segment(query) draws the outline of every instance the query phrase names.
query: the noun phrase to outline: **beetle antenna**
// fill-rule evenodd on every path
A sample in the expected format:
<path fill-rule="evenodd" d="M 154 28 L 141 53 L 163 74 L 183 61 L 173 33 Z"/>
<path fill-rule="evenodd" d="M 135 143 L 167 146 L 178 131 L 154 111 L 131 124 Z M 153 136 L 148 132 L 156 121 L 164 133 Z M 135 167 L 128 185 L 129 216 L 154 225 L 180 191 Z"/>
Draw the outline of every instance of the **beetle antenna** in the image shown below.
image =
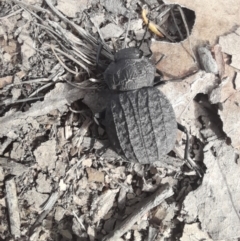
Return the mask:
<path fill-rule="evenodd" d="M 127 37 L 128 35 L 130 25 L 131 17 L 131 12 L 129 12 L 129 16 L 128 21 L 126 33 L 124 40 L 123 47 L 121 48 L 126 48 Z"/>

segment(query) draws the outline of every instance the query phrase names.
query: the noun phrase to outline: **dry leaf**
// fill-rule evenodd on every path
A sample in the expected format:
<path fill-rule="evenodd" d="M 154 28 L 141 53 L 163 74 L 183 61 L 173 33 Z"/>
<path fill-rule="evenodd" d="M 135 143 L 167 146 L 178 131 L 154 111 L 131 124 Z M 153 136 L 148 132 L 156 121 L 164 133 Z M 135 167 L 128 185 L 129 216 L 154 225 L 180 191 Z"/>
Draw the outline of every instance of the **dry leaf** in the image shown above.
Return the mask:
<path fill-rule="evenodd" d="M 224 131 L 231 139 L 232 144 L 235 148 L 240 149 L 240 123 L 239 119 L 240 113 L 240 105 L 239 107 L 240 99 L 240 92 L 236 92 L 229 97 L 225 102 L 220 105 L 219 112 L 219 114 L 223 122 L 223 129 Z"/>
<path fill-rule="evenodd" d="M 63 217 L 65 212 L 65 209 L 59 206 L 55 208 L 55 212 L 54 216 L 55 220 L 59 222 Z"/>
<path fill-rule="evenodd" d="M 37 189 L 38 192 L 43 193 L 50 193 L 52 189 L 51 184 L 51 179 L 46 175 L 42 173 L 39 173 L 36 181 L 37 185 L 36 189 Z"/>
<path fill-rule="evenodd" d="M 44 204 L 48 198 L 50 196 L 46 194 L 41 194 L 37 192 L 35 188 L 32 189 L 24 193 L 23 198 L 23 199 L 27 200 L 28 204 L 29 205 L 33 205 L 34 207 L 37 211 L 41 211 L 41 210 L 40 206 Z"/>
<path fill-rule="evenodd" d="M 93 162 L 91 158 L 86 158 L 88 159 L 84 159 L 82 162 L 82 166 L 91 167 L 92 166 L 92 162 Z"/>
<path fill-rule="evenodd" d="M 23 25 L 25 26 L 19 28 L 20 33 L 18 36 L 18 41 L 20 45 L 21 43 L 21 49 L 22 63 L 26 69 L 30 69 L 31 68 L 31 64 L 29 62 L 29 58 L 30 58 L 36 53 L 35 49 L 35 45 L 34 40 L 30 37 L 31 35 L 30 33 L 27 25 Z"/>
<path fill-rule="evenodd" d="M 56 7 L 59 10 L 64 14 L 69 17 L 71 18 L 75 18 L 76 17 L 76 13 L 81 12 L 86 9 L 91 5 L 91 1 L 89 0 L 68 0 L 67 4 L 66 5 L 66 1 L 62 0 L 58 0 L 57 3 L 58 3 Z"/>
<path fill-rule="evenodd" d="M 11 84 L 13 80 L 13 76 L 6 76 L 1 78 L 0 79 L 0 88 L 2 88 L 6 86 L 7 85 Z"/>
<path fill-rule="evenodd" d="M 104 183 L 104 178 L 105 174 L 102 172 L 92 168 L 86 168 L 86 169 L 88 176 L 88 181 L 91 182 L 97 182 Z"/>
<path fill-rule="evenodd" d="M 182 237 L 179 239 L 182 241 L 191 241 L 196 240 L 196 241 L 200 240 L 209 241 L 213 241 L 206 232 L 203 232 L 200 228 L 198 223 L 194 223 L 192 224 L 185 224 Z"/>
<path fill-rule="evenodd" d="M 240 28 L 239 27 L 236 31 L 225 36 L 221 36 L 219 40 L 219 43 L 222 48 L 222 51 L 232 56 L 231 62 L 231 66 L 240 70 L 240 35 L 239 37 L 240 32 Z"/>
<path fill-rule="evenodd" d="M 117 38 L 121 36 L 124 32 L 124 30 L 122 28 L 115 24 L 111 23 L 109 24 L 104 27 L 100 29 L 103 37 L 105 39 L 113 38 Z"/>
<path fill-rule="evenodd" d="M 218 103 L 219 108 L 218 112 L 223 123 L 223 130 L 226 134 L 227 136 L 231 138 L 232 145 L 236 148 L 240 149 L 240 123 L 238 119 L 240 115 L 240 109 L 239 105 L 240 101 L 240 92 L 234 88 L 234 82 L 233 84 L 234 74 L 235 74 L 232 70 L 232 76 L 229 77 L 223 80 L 221 84 L 214 89 L 213 89 L 211 93 L 209 93 L 209 99 L 212 104 L 214 104 Z M 238 87 L 237 83 L 239 82 L 238 75 L 237 75 L 235 79 L 235 86 Z M 226 66 L 228 71 L 229 67 L 227 66 Z"/>
<path fill-rule="evenodd" d="M 173 82 L 169 81 L 164 85 L 158 88 L 167 96 L 171 103 L 174 109 L 176 117 L 179 122 L 185 126 L 190 129 L 192 135 L 194 135 L 201 139 L 202 139 L 199 132 L 199 128 L 203 126 L 202 125 L 199 120 L 199 117 L 207 115 L 206 110 L 198 103 L 193 100 L 197 94 L 201 93 L 205 94 L 210 93 L 212 89 L 216 87 L 218 83 L 213 74 L 202 72 L 200 71 L 194 75 L 184 80 L 185 81 Z"/>
<path fill-rule="evenodd" d="M 36 159 L 36 161 L 41 169 L 46 169 L 50 170 L 54 168 L 56 163 L 55 163 L 57 159 L 56 152 L 55 147 L 56 149 L 56 140 L 50 140 L 45 142 L 44 142 L 34 151 L 34 155 Z"/>

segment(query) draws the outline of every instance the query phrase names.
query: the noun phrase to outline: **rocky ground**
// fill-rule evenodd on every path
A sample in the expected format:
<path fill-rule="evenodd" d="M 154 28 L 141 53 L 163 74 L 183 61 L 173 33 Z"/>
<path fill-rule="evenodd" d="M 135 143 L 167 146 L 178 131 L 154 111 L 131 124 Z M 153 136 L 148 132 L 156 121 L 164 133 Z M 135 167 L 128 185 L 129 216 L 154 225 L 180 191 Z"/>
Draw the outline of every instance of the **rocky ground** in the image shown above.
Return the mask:
<path fill-rule="evenodd" d="M 114 240 L 154 241 L 179 240 L 183 241 L 198 240 L 217 240 L 236 241 L 240 239 L 240 187 L 239 183 L 240 113 L 240 27 L 240 1 L 208 0 L 189 1 L 185 0 L 152 1 L 120 0 L 54 0 L 28 0 L 22 1 L 8 0 L 0 2 L 0 153 L 0 240 Z M 127 162 L 113 151 L 103 126 L 97 123 L 96 118 L 113 96 L 104 81 L 103 72 L 114 57 L 114 53 L 124 47 L 139 47 L 146 57 L 150 58 L 166 83 L 157 87 L 168 97 L 174 109 L 177 121 L 186 127 L 190 136 L 189 158 L 202 168 L 203 174 L 197 173 L 183 160 L 186 135 L 178 131 L 174 149 L 166 156 L 150 165 Z M 103 47 L 97 66 L 96 59 L 100 43 Z"/>

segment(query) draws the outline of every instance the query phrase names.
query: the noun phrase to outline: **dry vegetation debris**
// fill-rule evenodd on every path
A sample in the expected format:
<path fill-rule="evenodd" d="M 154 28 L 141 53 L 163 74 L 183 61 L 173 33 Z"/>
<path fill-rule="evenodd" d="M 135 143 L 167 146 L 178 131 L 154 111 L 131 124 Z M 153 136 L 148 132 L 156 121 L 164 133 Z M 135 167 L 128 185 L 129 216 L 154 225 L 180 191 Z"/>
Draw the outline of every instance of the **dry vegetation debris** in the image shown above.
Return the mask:
<path fill-rule="evenodd" d="M 239 203 L 240 195 L 239 184 L 240 112 L 240 54 L 239 1 L 188 1 L 184 0 L 164 1 L 151 0 L 147 2 L 110 0 L 75 1 L 28 0 L 22 1 L 12 0 L 0 2 L 0 176 L 0 240 L 11 240 L 142 240 L 231 240 L 236 241 L 240 238 Z M 163 74 L 163 78 L 172 80 L 159 87 L 172 103 L 177 120 L 187 128 L 191 137 L 190 157 L 205 169 L 202 179 L 183 162 L 185 137 L 179 132 L 174 150 L 167 156 L 149 166 L 126 162 L 111 149 L 103 127 L 96 124 L 95 114 L 103 111 L 111 95 L 103 79 L 104 68 L 113 60 L 114 50 L 120 50 L 126 41 L 127 46 L 139 46 L 142 41 L 141 49 L 145 55 L 150 54 Z M 146 31 L 146 20 L 141 18 L 141 9 L 148 10 L 149 27 L 155 27 L 163 34 L 164 38 L 155 35 L 150 31 Z M 96 66 L 97 47 L 101 41 L 103 45 L 99 65 Z M 129 16 L 131 20 L 128 27 Z"/>

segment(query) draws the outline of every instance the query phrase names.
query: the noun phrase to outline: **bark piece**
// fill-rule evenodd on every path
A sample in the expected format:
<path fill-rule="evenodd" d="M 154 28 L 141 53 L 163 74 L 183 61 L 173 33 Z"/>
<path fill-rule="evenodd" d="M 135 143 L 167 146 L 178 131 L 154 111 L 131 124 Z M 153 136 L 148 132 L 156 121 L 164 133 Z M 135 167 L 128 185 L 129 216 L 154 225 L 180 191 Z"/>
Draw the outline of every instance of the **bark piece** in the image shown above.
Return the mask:
<path fill-rule="evenodd" d="M 1 167 L 2 167 L 7 170 L 8 173 L 16 176 L 20 176 L 21 175 L 25 172 L 29 170 L 29 167 L 28 167 L 24 165 L 19 163 L 12 159 L 4 157 L 0 157 L 0 163 Z"/>
<path fill-rule="evenodd" d="M 114 190 L 109 190 L 100 196 L 96 199 L 94 201 L 92 204 L 92 208 L 91 212 L 93 216 L 93 221 L 94 223 L 100 221 L 100 219 L 104 218 L 104 217 L 113 206 L 114 201 L 117 193 L 118 193 L 118 189 Z"/>
<path fill-rule="evenodd" d="M 6 181 L 6 198 L 9 216 L 10 223 L 10 227 L 11 233 L 15 238 L 19 238 L 21 234 L 20 229 L 20 225 L 21 225 L 20 221 L 20 217 L 18 205 L 17 191 L 16 188 L 15 180 L 13 178 L 11 179 Z"/>
<path fill-rule="evenodd" d="M 107 235 L 104 239 L 104 241 L 112 241 L 116 240 L 122 236 L 125 233 L 145 214 L 153 208 L 157 206 L 163 201 L 173 195 L 174 193 L 172 189 L 169 185 L 165 185 L 160 188 L 152 195 L 148 198 L 144 199 L 136 208 L 136 210 L 119 225 L 114 231 Z"/>

